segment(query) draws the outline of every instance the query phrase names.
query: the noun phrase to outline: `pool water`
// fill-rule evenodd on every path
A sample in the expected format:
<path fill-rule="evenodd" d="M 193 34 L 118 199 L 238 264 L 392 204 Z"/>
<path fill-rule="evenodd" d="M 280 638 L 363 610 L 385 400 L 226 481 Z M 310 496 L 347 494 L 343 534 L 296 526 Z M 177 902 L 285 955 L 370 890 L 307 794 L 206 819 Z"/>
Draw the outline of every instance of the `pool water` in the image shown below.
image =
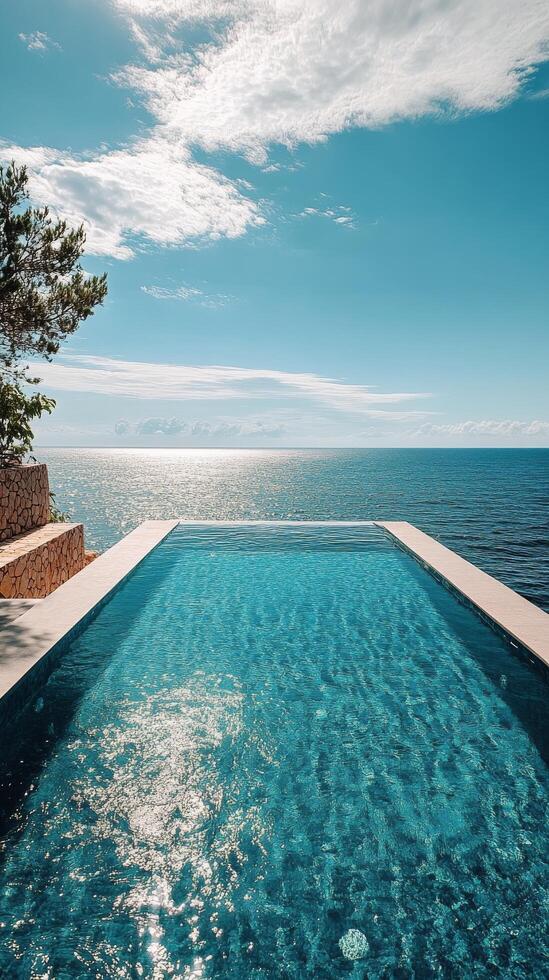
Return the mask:
<path fill-rule="evenodd" d="M 375 527 L 262 527 L 181 527 L 151 554 L 55 662 L 52 672 L 2 741 L 1 781 L 0 976 L 28 978 L 281 978 L 540 977 L 545 975 L 547 903 L 547 687 L 538 672 Z"/>

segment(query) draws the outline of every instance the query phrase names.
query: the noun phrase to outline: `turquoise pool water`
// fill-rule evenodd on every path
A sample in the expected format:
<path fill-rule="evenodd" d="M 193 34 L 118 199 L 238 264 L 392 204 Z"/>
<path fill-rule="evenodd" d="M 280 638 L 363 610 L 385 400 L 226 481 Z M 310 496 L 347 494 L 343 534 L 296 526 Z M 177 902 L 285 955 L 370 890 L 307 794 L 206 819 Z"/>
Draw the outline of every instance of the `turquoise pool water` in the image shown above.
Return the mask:
<path fill-rule="evenodd" d="M 253 529 L 193 528 L 175 531 L 140 567 L 61 657 L 3 744 L 1 768 L 0 975 L 17 978 L 280 978 L 540 977 L 546 974 L 547 858 L 547 687 L 538 674 L 409 557 L 390 544 L 376 528 L 306 527 Z"/>

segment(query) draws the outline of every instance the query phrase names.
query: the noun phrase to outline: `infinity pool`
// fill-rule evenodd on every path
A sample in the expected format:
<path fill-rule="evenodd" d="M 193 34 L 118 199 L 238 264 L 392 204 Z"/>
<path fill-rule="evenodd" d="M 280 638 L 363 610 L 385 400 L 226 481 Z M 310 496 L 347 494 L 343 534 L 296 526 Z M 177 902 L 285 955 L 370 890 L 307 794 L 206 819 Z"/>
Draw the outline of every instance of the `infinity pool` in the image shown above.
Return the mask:
<path fill-rule="evenodd" d="M 547 685 L 532 667 L 377 528 L 301 526 L 293 527 L 181 527 L 151 554 L 56 661 L 51 674 L 3 738 L 1 763 L 0 976 L 20 978 L 318 978 L 529 977 L 545 975 L 547 876 Z"/>

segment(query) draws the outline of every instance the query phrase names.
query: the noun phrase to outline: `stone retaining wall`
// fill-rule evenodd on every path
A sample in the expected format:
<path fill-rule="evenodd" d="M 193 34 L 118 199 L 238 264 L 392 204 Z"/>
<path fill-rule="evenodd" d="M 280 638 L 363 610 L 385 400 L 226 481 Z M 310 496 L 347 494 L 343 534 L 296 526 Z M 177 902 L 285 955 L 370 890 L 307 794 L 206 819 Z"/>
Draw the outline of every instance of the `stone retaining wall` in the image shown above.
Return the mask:
<path fill-rule="evenodd" d="M 0 541 L 5 541 L 25 531 L 46 525 L 49 521 L 50 507 L 48 474 L 46 464 L 30 464 L 0 469 Z"/>
<path fill-rule="evenodd" d="M 20 535 L 0 545 L 0 598 L 41 598 L 48 595 L 84 567 L 86 563 L 84 547 L 83 524 L 50 523 L 40 528 Z"/>

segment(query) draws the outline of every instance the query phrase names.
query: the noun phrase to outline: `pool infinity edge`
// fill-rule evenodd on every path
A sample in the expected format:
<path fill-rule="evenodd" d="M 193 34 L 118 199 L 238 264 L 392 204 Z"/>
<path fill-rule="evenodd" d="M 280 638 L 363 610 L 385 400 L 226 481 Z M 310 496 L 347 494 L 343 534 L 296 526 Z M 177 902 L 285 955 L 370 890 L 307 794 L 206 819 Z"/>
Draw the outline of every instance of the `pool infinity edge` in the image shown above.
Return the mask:
<path fill-rule="evenodd" d="M 545 669 L 549 670 L 549 614 L 406 521 L 199 521 L 174 519 L 145 521 L 75 576 L 0 631 L 0 722 L 9 701 L 15 708 L 27 699 L 29 675 L 35 675 L 40 664 L 44 665 L 48 655 L 68 642 L 147 556 L 179 525 L 208 526 L 377 526 L 424 567 L 514 645 L 518 645 L 536 658 Z"/>

